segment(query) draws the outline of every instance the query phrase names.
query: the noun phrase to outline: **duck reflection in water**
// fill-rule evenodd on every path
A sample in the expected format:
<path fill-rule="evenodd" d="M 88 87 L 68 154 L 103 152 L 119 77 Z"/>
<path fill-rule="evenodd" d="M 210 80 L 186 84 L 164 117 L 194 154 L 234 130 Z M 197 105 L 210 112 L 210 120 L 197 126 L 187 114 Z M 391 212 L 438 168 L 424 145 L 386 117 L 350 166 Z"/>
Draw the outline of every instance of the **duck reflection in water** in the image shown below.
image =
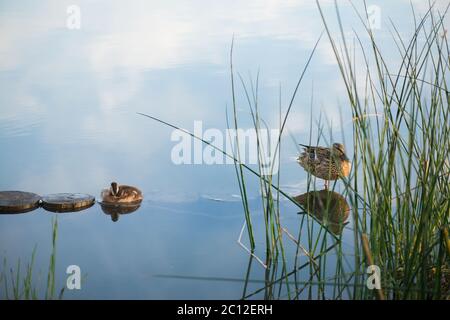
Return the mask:
<path fill-rule="evenodd" d="M 119 219 L 120 214 L 121 215 L 130 214 L 134 212 L 140 208 L 140 204 L 124 205 L 125 204 L 117 205 L 104 203 L 100 203 L 102 210 L 105 214 L 110 216 L 112 221 L 116 223 Z"/>
<path fill-rule="evenodd" d="M 293 197 L 297 202 L 303 206 L 308 213 L 315 217 L 327 227 L 332 232 L 337 235 L 341 234 L 346 223 L 345 223 L 349 216 L 350 211 L 350 207 L 345 198 L 338 193 L 326 189 L 319 191 L 312 191 Z"/>

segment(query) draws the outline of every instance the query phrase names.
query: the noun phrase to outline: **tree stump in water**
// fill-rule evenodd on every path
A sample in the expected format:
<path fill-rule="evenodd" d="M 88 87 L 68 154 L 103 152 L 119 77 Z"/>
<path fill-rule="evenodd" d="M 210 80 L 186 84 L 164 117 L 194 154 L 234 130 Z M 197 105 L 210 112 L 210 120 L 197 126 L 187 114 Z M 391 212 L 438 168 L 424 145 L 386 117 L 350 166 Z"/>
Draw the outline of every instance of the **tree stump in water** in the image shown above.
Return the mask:
<path fill-rule="evenodd" d="M 53 212 L 74 212 L 83 210 L 88 208 L 92 206 L 95 202 L 95 198 L 91 195 L 75 193 L 60 193 L 58 194 L 53 194 L 47 195 L 42 197 L 42 206 L 45 210 Z"/>
<path fill-rule="evenodd" d="M 28 192 L 16 191 L 0 191 L 0 213 L 22 213 L 31 211 L 39 207 L 39 203 L 41 199 L 39 195 L 32 193 Z"/>

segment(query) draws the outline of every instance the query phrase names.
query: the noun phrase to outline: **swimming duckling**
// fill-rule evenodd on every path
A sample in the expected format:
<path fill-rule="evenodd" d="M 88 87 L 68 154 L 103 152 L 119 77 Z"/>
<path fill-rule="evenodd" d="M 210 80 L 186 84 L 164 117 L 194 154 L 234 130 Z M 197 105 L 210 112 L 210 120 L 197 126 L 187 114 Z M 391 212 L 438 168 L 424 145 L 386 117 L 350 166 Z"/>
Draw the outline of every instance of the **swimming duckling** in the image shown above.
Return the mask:
<path fill-rule="evenodd" d="M 298 163 L 307 171 L 313 175 L 324 180 L 325 180 L 325 189 L 328 189 L 328 180 L 336 180 L 340 177 L 347 177 L 350 173 L 351 167 L 351 163 L 345 153 L 344 145 L 339 143 L 334 143 L 331 148 L 323 147 L 315 147 L 300 144 L 304 147 L 304 152 L 301 153 L 297 160 Z"/>
<path fill-rule="evenodd" d="M 123 185 L 119 185 L 115 182 L 111 182 L 111 188 L 103 190 L 101 195 L 103 203 L 109 203 L 128 204 L 141 202 L 143 198 L 142 193 L 139 189 L 131 186 Z"/>

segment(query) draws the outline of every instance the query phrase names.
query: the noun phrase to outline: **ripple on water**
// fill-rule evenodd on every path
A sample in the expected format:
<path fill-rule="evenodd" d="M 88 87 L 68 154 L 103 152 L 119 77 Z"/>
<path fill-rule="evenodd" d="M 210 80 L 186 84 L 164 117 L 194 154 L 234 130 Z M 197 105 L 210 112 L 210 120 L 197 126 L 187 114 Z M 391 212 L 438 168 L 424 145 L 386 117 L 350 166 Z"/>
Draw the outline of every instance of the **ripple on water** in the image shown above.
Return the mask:
<path fill-rule="evenodd" d="M 38 115 L 31 115 L 23 117 L 18 115 L 9 115 L 5 116 L 0 116 L 0 138 L 5 137 L 21 137 L 28 136 L 32 135 L 36 128 L 40 126 L 43 121 L 42 117 Z"/>

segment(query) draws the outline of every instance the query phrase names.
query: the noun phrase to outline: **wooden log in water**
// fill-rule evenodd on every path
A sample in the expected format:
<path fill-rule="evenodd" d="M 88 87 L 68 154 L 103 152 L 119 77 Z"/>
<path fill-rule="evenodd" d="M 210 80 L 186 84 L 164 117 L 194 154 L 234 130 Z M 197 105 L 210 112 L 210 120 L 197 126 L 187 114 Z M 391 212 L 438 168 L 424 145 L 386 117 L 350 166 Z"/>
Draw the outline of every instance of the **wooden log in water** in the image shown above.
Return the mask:
<path fill-rule="evenodd" d="M 13 214 L 28 212 L 38 208 L 40 203 L 41 197 L 36 194 L 28 192 L 16 191 L 0 191 L 0 214 L 7 213 L 15 213 Z"/>
<path fill-rule="evenodd" d="M 46 195 L 42 197 L 42 206 L 45 210 L 53 212 L 74 212 L 83 210 L 88 208 L 92 206 L 95 202 L 95 198 L 91 195 L 75 193 L 60 193 L 54 194 Z"/>

